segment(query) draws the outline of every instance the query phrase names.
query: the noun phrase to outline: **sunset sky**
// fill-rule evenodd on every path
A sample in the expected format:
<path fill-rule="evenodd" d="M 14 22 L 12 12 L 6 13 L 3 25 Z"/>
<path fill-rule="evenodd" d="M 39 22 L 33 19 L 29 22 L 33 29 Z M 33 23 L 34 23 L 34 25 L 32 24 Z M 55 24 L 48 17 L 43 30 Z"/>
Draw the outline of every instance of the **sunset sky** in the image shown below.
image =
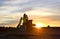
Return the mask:
<path fill-rule="evenodd" d="M 16 27 L 16 26 L 19 22 L 20 16 L 21 18 L 23 14 L 26 13 L 28 15 L 29 19 L 33 19 L 33 23 L 35 23 L 39 22 L 45 25 L 45 26 L 50 25 L 53 27 L 60 27 L 60 0 L 0 0 L 0 25 L 11 26 L 12 27 Z"/>

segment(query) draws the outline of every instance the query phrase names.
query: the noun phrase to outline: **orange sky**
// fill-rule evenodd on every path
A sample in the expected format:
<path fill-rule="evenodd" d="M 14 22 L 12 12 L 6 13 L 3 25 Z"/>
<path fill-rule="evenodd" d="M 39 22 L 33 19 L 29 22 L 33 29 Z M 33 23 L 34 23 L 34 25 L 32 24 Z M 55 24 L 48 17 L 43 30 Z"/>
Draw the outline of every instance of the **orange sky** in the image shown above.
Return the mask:
<path fill-rule="evenodd" d="M 16 27 L 19 22 L 20 19 L 23 15 L 25 13 L 28 15 L 29 19 L 32 19 L 34 23 L 40 22 L 40 23 L 44 24 L 44 27 L 48 25 L 51 25 L 51 27 L 60 27 L 60 0 L 4 0 L 2 1 L 0 0 L 0 26 L 3 25 L 5 26 Z"/>

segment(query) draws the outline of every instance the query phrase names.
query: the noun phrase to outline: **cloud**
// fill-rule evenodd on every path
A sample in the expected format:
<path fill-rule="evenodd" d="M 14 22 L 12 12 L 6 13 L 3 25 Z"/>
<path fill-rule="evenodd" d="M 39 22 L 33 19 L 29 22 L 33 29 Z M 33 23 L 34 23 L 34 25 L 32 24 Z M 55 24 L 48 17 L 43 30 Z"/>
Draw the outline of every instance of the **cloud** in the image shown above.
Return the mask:
<path fill-rule="evenodd" d="M 51 23 L 54 22 L 58 22 L 59 24 L 60 20 L 60 15 L 52 15 L 48 16 L 44 16 L 39 18 L 43 19 L 41 18 L 46 19 L 47 22 L 47 19 L 51 21 Z"/>
<path fill-rule="evenodd" d="M 0 19 L 2 20 L 0 21 L 1 23 L 7 22 L 7 23 L 14 23 L 14 21 L 18 20 L 18 18 L 20 18 L 22 16 L 23 13 L 27 13 L 28 15 L 39 15 L 42 16 L 42 15 L 46 17 L 43 17 L 44 19 L 47 19 L 50 18 L 51 20 L 53 20 L 53 21 L 60 21 L 59 17 L 60 17 L 60 0 L 0 0 Z M 13 19 L 15 19 L 13 20 Z M 17 15 L 16 15 L 17 14 Z M 46 15 L 47 14 L 47 15 Z M 20 16 L 20 17 L 19 16 Z M 46 16 L 47 16 L 47 17 Z M 34 18 L 34 17 L 33 18 Z"/>
<path fill-rule="evenodd" d="M 54 21 L 58 21 L 59 23 L 60 19 L 60 15 L 54 15 L 49 17 Z"/>
<path fill-rule="evenodd" d="M 39 7 L 40 9 L 40 7 L 44 8 L 48 8 L 49 10 L 49 8 L 54 12 L 59 12 L 60 13 L 59 9 L 60 11 L 59 7 L 60 9 L 59 4 L 60 6 L 60 1 L 58 0 L 59 1 L 53 0 L 54 1 L 50 0 L 4 0 L 1 2 L 0 0 L 1 4 L 1 7 L 3 4 L 4 8 L 6 6 L 13 7 L 11 8 L 7 8 L 10 9 L 14 12 L 12 8 L 16 7 L 15 11 L 19 12 L 17 11 L 21 10 L 19 11 L 24 11 L 28 9 L 28 8 L 31 9 L 31 7 L 34 8 Z M 20 9 L 19 10 L 19 8 L 20 8 Z M 2 9 L 1 8 L 1 10 L 2 10 Z M 8 11 L 8 10 L 7 9 L 7 11 Z M 10 10 L 9 9 L 9 11 L 10 11 Z"/>

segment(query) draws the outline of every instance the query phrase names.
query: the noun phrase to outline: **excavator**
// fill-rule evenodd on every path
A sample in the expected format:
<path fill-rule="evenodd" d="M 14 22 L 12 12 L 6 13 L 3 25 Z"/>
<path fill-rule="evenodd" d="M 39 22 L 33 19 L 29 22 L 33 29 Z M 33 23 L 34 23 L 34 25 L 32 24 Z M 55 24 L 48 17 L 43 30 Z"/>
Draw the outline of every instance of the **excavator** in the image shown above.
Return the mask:
<path fill-rule="evenodd" d="M 19 24 L 18 23 L 17 28 L 19 28 L 23 26 L 24 28 L 25 26 L 25 29 L 29 31 L 30 30 L 33 28 L 31 27 L 36 25 L 34 24 L 32 24 L 32 20 L 28 20 L 28 17 L 25 13 L 22 18 L 21 16 L 21 18 Z M 22 24 L 22 25 L 21 26 L 21 24 Z"/>
<path fill-rule="evenodd" d="M 24 13 L 23 17 L 21 17 L 20 21 L 17 27 L 18 29 L 21 25 L 21 22 L 22 24 L 22 25 L 25 25 L 23 26 L 27 25 L 28 20 L 28 16 L 25 14 Z M 22 20 L 23 22 L 23 23 L 22 22 Z"/>

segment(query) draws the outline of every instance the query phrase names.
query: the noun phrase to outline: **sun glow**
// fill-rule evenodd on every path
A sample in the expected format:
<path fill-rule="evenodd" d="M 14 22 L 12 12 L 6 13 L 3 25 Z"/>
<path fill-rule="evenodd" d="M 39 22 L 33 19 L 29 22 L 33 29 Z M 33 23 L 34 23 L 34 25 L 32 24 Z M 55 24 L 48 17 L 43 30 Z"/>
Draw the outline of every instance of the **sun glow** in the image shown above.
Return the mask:
<path fill-rule="evenodd" d="M 36 28 L 40 28 L 44 26 L 43 24 L 38 22 L 37 24 L 36 22 Z"/>

